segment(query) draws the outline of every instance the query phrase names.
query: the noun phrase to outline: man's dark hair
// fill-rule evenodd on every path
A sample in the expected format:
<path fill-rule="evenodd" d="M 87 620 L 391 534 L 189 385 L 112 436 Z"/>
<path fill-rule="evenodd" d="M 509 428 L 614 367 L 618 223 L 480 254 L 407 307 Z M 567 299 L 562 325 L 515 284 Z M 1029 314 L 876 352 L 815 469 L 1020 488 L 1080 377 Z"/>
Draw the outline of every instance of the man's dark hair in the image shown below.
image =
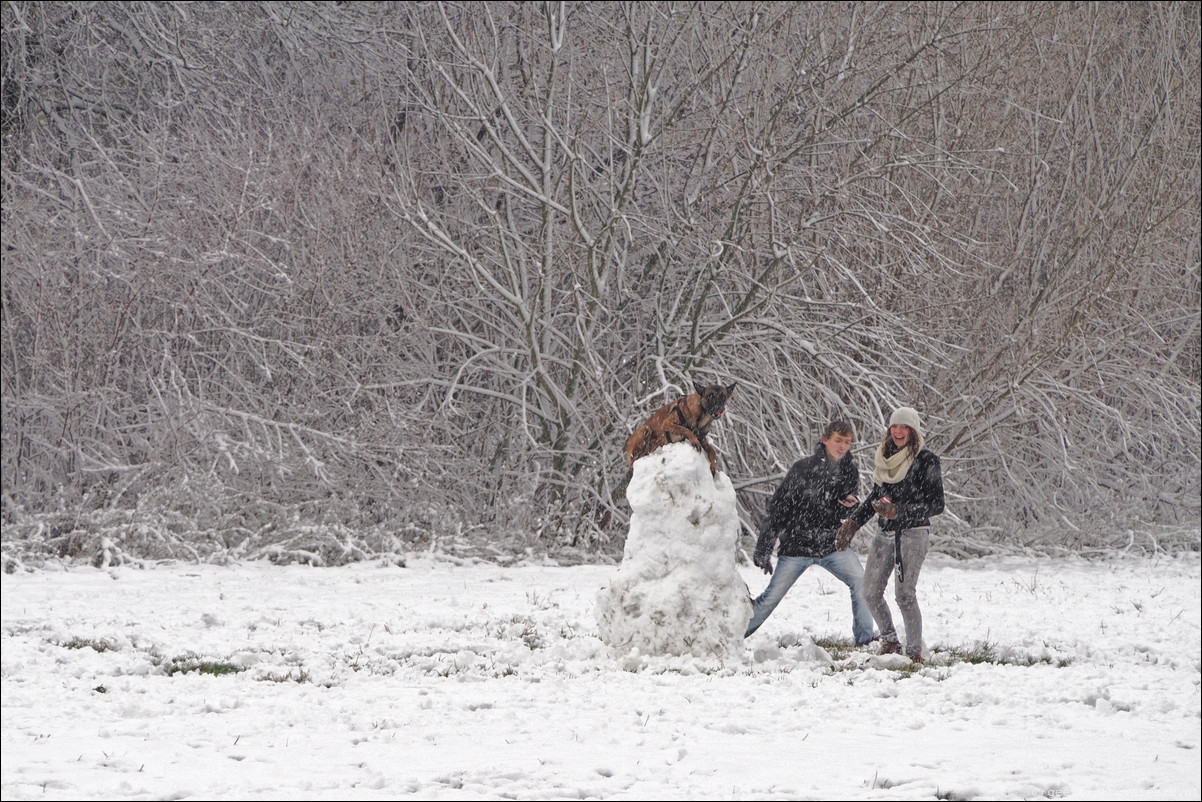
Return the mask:
<path fill-rule="evenodd" d="M 836 433 L 854 438 L 854 431 L 850 422 L 843 418 L 839 418 L 831 421 L 825 428 L 822 438 L 824 440 Z"/>

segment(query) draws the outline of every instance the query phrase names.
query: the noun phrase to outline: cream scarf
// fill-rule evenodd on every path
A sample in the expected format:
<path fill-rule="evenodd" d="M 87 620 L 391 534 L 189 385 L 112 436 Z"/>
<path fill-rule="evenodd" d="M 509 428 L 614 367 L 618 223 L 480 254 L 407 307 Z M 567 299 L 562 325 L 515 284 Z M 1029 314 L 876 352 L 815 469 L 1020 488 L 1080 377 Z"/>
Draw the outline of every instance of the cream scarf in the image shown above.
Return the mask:
<path fill-rule="evenodd" d="M 873 476 L 873 482 L 879 485 L 896 483 L 904 479 L 914 460 L 912 454 L 922 450 L 925 444 L 922 436 L 916 432 L 913 433 L 917 438 L 917 450 L 912 452 L 908 445 L 888 458 L 884 457 L 885 440 L 881 442 L 876 449 Z"/>

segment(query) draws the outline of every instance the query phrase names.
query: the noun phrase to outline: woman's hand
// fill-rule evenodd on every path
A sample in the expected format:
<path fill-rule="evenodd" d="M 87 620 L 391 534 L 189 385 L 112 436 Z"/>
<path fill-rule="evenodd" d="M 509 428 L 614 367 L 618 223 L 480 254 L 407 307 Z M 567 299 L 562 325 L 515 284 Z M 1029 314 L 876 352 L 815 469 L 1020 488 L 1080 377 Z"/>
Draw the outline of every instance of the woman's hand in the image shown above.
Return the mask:
<path fill-rule="evenodd" d="M 881 516 L 892 521 L 896 516 L 896 506 L 887 496 L 873 502 L 873 509 Z"/>

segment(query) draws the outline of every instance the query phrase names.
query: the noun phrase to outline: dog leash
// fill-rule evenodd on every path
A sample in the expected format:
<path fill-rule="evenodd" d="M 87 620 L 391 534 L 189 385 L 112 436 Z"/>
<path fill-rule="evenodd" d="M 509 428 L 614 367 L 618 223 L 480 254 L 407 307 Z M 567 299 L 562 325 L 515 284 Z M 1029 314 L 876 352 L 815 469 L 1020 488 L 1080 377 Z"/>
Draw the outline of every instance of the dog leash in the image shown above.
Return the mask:
<path fill-rule="evenodd" d="M 895 562 L 897 573 L 897 578 L 899 583 L 905 582 L 904 575 L 904 566 L 902 557 L 901 530 L 894 531 L 895 545 Z"/>
<path fill-rule="evenodd" d="M 897 572 L 897 578 L 899 583 L 904 582 L 904 567 L 902 555 L 901 534 L 902 530 L 900 527 L 894 530 L 895 552 L 895 564 Z M 882 496 L 882 501 L 891 502 L 891 499 L 887 496 Z"/>
<path fill-rule="evenodd" d="M 913 533 L 925 532 L 929 532 L 930 526 L 921 526 L 917 527 L 912 527 L 908 529 L 900 528 L 894 532 L 895 542 L 895 563 L 897 570 L 897 576 L 899 583 L 905 581 L 905 571 L 902 556 L 902 535 L 903 531 L 909 531 Z"/>

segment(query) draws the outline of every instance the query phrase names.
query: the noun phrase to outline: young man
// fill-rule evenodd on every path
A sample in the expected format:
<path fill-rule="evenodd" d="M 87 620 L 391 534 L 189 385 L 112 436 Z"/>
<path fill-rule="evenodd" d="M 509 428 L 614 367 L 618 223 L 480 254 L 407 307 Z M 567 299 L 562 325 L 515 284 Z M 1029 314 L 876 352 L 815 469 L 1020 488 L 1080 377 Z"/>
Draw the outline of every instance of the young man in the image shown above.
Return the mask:
<path fill-rule="evenodd" d="M 852 605 L 854 643 L 861 646 L 873 640 L 873 619 L 862 593 L 864 571 L 857 554 L 851 548 L 835 549 L 835 540 L 842 521 L 857 503 L 859 477 L 854 458 L 849 453 L 854 437 L 850 422 L 840 419 L 829 423 L 814 454 L 798 461 L 793 465 L 767 505 L 765 525 L 757 541 L 753 559 L 754 564 L 772 577 L 766 589 L 753 602 L 754 612 L 744 637 L 753 634 L 773 611 L 800 576 L 812 565 L 819 565 L 848 586 Z M 773 548 L 779 538 L 778 564 L 774 571 L 771 559 Z"/>

